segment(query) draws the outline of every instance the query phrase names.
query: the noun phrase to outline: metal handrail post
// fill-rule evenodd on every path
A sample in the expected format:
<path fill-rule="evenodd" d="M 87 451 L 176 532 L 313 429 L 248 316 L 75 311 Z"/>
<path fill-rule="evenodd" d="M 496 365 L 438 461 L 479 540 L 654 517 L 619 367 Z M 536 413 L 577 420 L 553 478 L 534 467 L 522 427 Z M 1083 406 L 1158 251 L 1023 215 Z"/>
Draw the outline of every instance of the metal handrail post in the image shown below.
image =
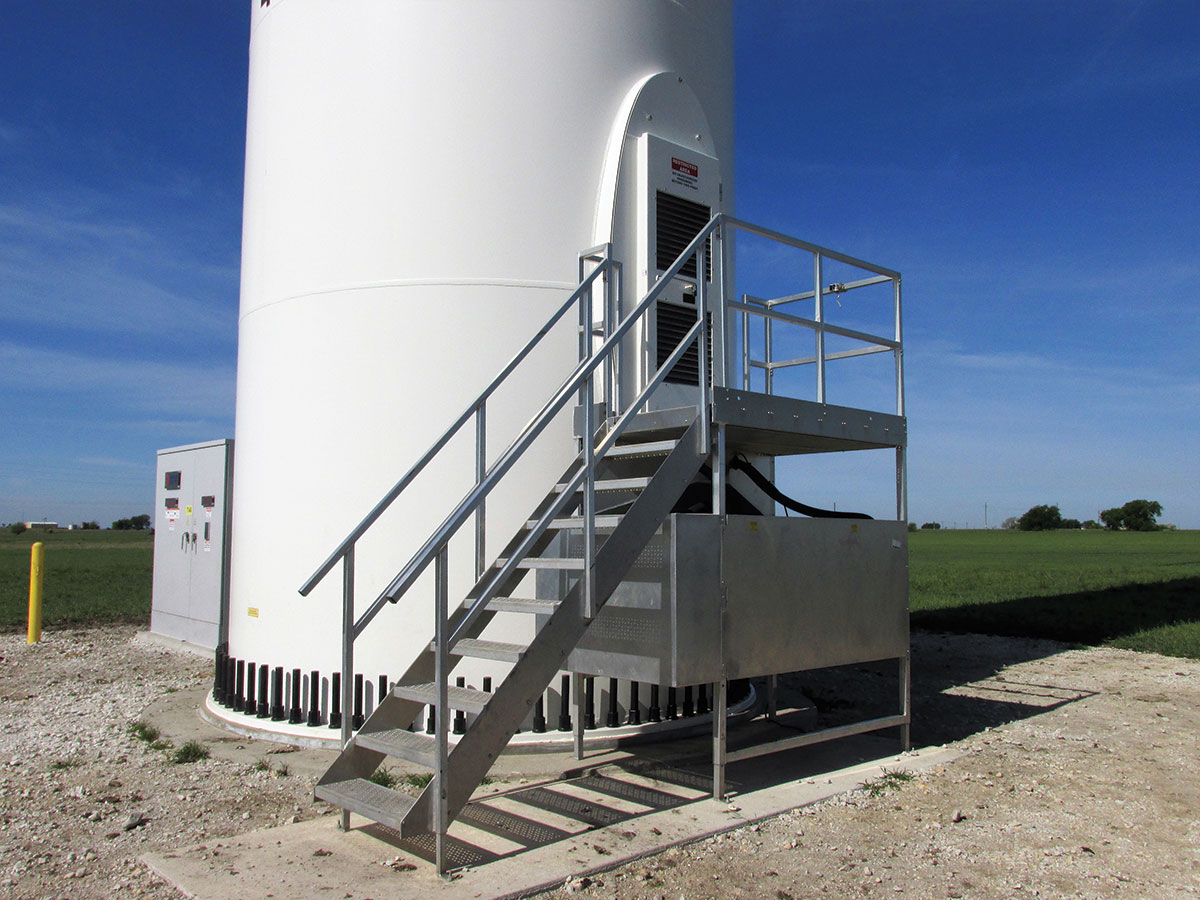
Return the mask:
<path fill-rule="evenodd" d="M 895 364 L 897 416 L 905 416 L 902 323 L 901 285 L 900 277 L 896 276 L 893 280 L 895 329 L 896 346 L 894 350 Z M 906 446 L 899 446 L 896 451 L 897 497 L 897 518 L 901 521 L 907 521 L 908 513 Z"/>
<path fill-rule="evenodd" d="M 815 333 L 816 380 L 817 403 L 826 403 L 824 304 L 822 286 L 822 277 L 823 273 L 822 256 L 820 252 L 815 252 L 814 257 L 814 319 L 818 324 Z"/>
<path fill-rule="evenodd" d="M 709 356 L 710 338 L 706 268 L 707 256 L 704 242 L 697 248 L 697 304 L 700 327 L 697 346 L 699 393 L 700 436 L 701 446 L 708 447 L 711 437 L 711 411 L 710 407 L 711 391 L 711 369 Z"/>
<path fill-rule="evenodd" d="M 584 522 L 583 537 L 583 569 L 581 576 L 583 581 L 581 597 L 583 619 L 589 622 L 595 615 L 595 581 L 593 564 L 595 552 L 595 421 L 594 398 L 595 369 L 583 384 L 583 463 L 584 473 L 582 505 Z M 584 350 L 585 358 L 590 359 L 592 355 L 591 327 L 592 311 L 591 292 L 582 297 L 583 313 L 589 324 Z"/>
<path fill-rule="evenodd" d="M 436 747 L 435 774 L 435 815 L 436 865 L 438 874 L 444 876 L 447 870 L 445 852 L 446 833 L 448 828 L 448 787 L 447 783 L 448 755 L 448 722 L 450 715 L 448 700 L 448 649 L 447 642 L 448 620 L 448 548 L 443 545 L 437 555 L 435 563 L 435 681 L 437 696 L 435 719 Z"/>
<path fill-rule="evenodd" d="M 744 309 L 741 311 L 742 375 L 742 384 L 743 390 L 750 390 L 751 384 L 751 369 L 749 335 L 750 324 L 748 311 Z"/>
<path fill-rule="evenodd" d="M 486 472 L 486 401 L 480 403 L 476 415 L 476 458 L 475 475 L 476 485 L 481 484 Z M 481 576 L 486 565 L 486 498 L 481 500 L 475 514 L 475 560 L 476 578 Z"/>
<path fill-rule="evenodd" d="M 352 736 L 352 713 L 354 672 L 353 659 L 354 629 L 354 591 L 355 545 L 351 544 L 342 557 L 343 569 L 343 629 L 341 703 L 342 712 L 341 733 L 341 746 L 343 751 L 347 748 Z M 348 832 L 350 814 L 348 810 L 343 810 L 341 817 L 341 829 Z"/>

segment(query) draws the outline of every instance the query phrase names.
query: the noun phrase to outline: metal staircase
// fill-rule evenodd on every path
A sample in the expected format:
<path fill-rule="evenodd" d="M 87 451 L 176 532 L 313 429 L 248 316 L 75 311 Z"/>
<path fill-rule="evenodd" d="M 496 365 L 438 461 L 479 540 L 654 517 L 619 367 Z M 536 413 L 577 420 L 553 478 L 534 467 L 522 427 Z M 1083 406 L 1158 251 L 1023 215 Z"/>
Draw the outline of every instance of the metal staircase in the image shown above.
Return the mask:
<path fill-rule="evenodd" d="M 897 520 L 906 519 L 902 380 L 898 273 L 718 214 L 702 228 L 648 292 L 626 312 L 620 298 L 621 268 L 608 244 L 580 254 L 580 286 L 300 588 L 305 596 L 340 564 L 342 571 L 343 635 L 341 677 L 343 752 L 316 786 L 316 796 L 341 808 L 346 829 L 351 811 L 394 829 L 404 837 L 433 834 L 438 872 L 447 871 L 447 832 L 512 736 L 587 634 L 589 627 L 708 463 L 714 520 L 725 522 L 727 430 L 747 449 L 768 454 L 893 447 L 897 454 Z M 475 484 L 383 590 L 356 615 L 355 548 L 360 539 L 452 439 L 475 424 Z M 355 733 L 350 714 L 354 677 L 354 642 L 387 604 L 398 602 L 432 566 L 434 578 L 434 636 Z M 488 466 L 486 416 L 489 397 L 573 308 L 578 314 L 579 362 L 513 442 Z M 574 412 L 580 451 L 491 562 L 485 547 L 487 497 L 555 418 L 570 407 Z M 810 253 L 814 256 L 814 290 L 769 300 L 730 297 L 725 263 L 733 230 L 747 231 Z M 897 416 L 891 417 L 825 404 L 825 360 L 883 352 L 896 355 Z M 879 337 L 830 324 L 822 311 L 823 296 L 889 282 L 895 293 L 895 338 Z M 695 260 L 695 272 L 708 272 L 707 247 L 712 246 L 713 281 L 694 279 L 694 319 L 671 349 L 650 343 L 657 302 L 685 266 Z M 450 603 L 448 554 L 451 539 L 473 521 L 476 580 L 461 603 Z M 390 756 L 430 768 L 433 778 L 416 798 L 374 783 L 369 777 Z M 463 658 L 498 660 L 512 665 L 492 692 L 451 686 L 451 673 Z M 817 372 L 817 402 L 772 397 L 771 377 L 775 371 L 811 363 Z M 814 357 L 774 360 L 770 329 L 773 322 L 810 329 L 817 337 Z M 528 646 L 483 639 L 484 629 L 501 612 L 534 615 L 537 631 Z M 714 682 L 714 796 L 724 791 L 726 679 L 723 669 L 708 679 Z M 561 596 L 532 599 L 514 593 L 533 569 L 560 571 Z M 821 279 L 824 259 L 868 270 L 871 278 L 826 286 Z M 728 329 L 741 316 L 742 392 L 732 388 Z M 752 360 L 748 341 L 750 316 L 764 320 L 766 331 L 765 359 Z M 693 368 L 681 394 L 679 382 L 650 402 L 680 361 Z M 864 344 L 860 349 L 825 353 L 826 332 Z M 451 748 L 449 724 L 455 710 L 473 716 Z M 766 370 L 766 394 L 749 395 L 751 368 Z M 803 299 L 814 299 L 816 314 L 810 319 L 783 311 Z M 907 723 L 907 693 L 902 716 L 857 727 L 859 731 Z M 433 734 L 416 733 L 413 725 L 427 706 L 431 711 Z M 621 372 L 627 364 L 643 373 L 636 396 Z"/>
<path fill-rule="evenodd" d="M 500 591 L 450 649 L 447 671 L 464 656 L 514 662 L 513 669 L 492 694 L 451 686 L 439 697 L 439 681 L 430 680 L 430 667 L 437 669 L 434 649 L 418 658 L 353 738 L 315 789 L 318 798 L 396 829 L 405 836 L 428 831 L 438 833 L 457 815 L 590 624 L 582 613 L 583 580 L 578 578 L 560 602 L 515 599 Z M 598 477 L 594 489 L 637 495 L 626 514 L 603 518 L 615 526 L 599 546 L 592 569 L 596 604 L 602 606 L 708 457 L 707 448 L 699 443 L 700 425 L 694 422 L 679 441 L 618 446 L 617 453 L 654 453 L 662 458 L 656 474 L 649 478 Z M 438 770 L 439 737 L 406 730 L 427 704 L 434 706 L 440 722 L 444 708 L 477 714 L 475 719 L 450 751 L 439 774 L 444 777 L 445 791 L 439 793 L 437 777 L 415 798 L 365 780 L 388 755 Z M 492 615 L 502 609 L 549 615 L 528 647 L 477 639 Z M 584 559 L 529 555 L 513 561 L 518 569 L 549 568 L 582 572 Z M 545 533 L 583 530 L 582 517 L 560 517 L 549 522 Z M 482 592 L 495 571 L 509 564 L 510 558 L 500 557 L 475 586 L 471 594 Z M 554 505 L 569 484 L 557 484 L 542 505 Z M 456 632 L 467 614 L 461 609 L 447 624 Z M 532 519 L 512 541 L 517 544 L 537 521 Z"/>
<path fill-rule="evenodd" d="M 705 241 L 721 222 L 718 215 L 701 231 L 654 288 L 618 323 L 620 267 L 608 244 L 580 254 L 580 286 L 526 345 L 300 589 L 305 596 L 340 562 L 343 570 L 343 705 L 349 711 L 354 641 L 388 602 L 397 602 L 432 563 L 435 574 L 435 636 L 428 650 L 421 652 L 355 735 L 345 715 L 341 755 L 317 785 L 316 796 L 343 809 L 343 828 L 353 811 L 408 835 L 433 832 L 438 872 L 445 872 L 445 832 L 635 560 L 709 456 L 711 387 L 707 354 L 700 352 L 700 376 L 690 425 L 678 439 L 645 444 L 617 443 L 623 432 L 691 346 L 710 346 L 707 286 L 700 280 L 696 320 L 636 398 L 618 409 L 618 374 L 635 327 L 690 258 L 698 257 L 699 271 L 705 271 Z M 476 426 L 476 484 L 361 617 L 355 618 L 354 557 L 356 542 L 459 431 L 472 419 Z M 484 566 L 484 510 L 488 494 L 550 423 L 574 399 L 582 410 L 580 453 L 493 562 Z M 486 468 L 485 429 L 487 400 L 572 307 L 579 312 L 579 364 L 507 450 Z M 448 594 L 448 548 L 451 537 L 474 516 L 477 581 L 462 604 L 451 609 Z M 430 767 L 433 778 L 416 799 L 367 780 L 388 755 Z M 491 694 L 449 684 L 450 672 L 465 657 L 505 660 L 514 666 Z M 484 628 L 498 611 L 525 612 L 545 617 L 528 647 L 480 639 Z M 512 593 L 532 568 L 570 571 L 569 588 L 557 602 L 513 597 Z M 543 556 L 557 534 L 571 530 L 582 536 L 581 558 Z M 474 714 L 473 722 L 450 750 L 447 725 L 454 710 Z M 434 735 L 418 734 L 408 729 L 427 704 L 434 711 Z M 661 459 L 653 475 L 630 473 L 628 460 Z M 609 497 L 627 512 L 597 516 L 597 495 Z"/>

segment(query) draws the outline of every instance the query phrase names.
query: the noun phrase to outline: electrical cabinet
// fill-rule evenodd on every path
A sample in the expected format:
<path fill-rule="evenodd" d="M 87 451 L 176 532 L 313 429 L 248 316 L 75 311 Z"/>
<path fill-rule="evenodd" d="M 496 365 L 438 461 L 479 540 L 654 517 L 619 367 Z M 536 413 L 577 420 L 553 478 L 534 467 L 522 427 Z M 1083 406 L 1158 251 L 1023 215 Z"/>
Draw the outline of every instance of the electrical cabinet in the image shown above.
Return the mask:
<path fill-rule="evenodd" d="M 232 485 L 233 440 L 228 439 L 159 450 L 157 456 L 157 482 L 153 520 L 155 532 L 153 570 L 151 632 L 213 650 L 226 639 L 226 616 L 229 576 L 229 534 Z"/>

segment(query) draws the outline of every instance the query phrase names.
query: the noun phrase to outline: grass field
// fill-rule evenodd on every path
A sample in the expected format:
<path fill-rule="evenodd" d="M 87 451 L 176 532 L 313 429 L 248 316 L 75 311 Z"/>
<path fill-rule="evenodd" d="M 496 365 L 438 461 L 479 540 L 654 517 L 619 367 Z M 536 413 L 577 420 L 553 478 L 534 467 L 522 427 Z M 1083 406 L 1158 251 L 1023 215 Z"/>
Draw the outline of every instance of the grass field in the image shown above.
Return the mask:
<path fill-rule="evenodd" d="M 910 533 L 910 584 L 913 627 L 919 629 L 1042 637 L 1083 644 L 1102 644 L 1200 659 L 1200 531 L 1125 533 L 1101 531 L 1049 533 L 945 530 Z M 153 536 L 144 532 L 83 531 L 15 535 L 0 532 L 0 628 L 24 628 L 27 611 L 30 544 L 41 539 L 46 547 L 44 621 L 47 627 L 88 622 L 149 623 Z"/>
<path fill-rule="evenodd" d="M 925 531 L 910 534 L 910 590 L 913 627 L 928 630 L 1044 637 L 1090 645 L 1102 644 L 1200 659 L 1200 531 L 1138 533 L 1099 531 L 1041 532 L 977 531 Z"/>
<path fill-rule="evenodd" d="M 27 617 L 31 544 L 42 540 L 45 550 L 43 621 L 45 626 L 102 622 L 149 623 L 150 608 L 153 536 L 148 532 L 124 531 L 56 531 L 52 533 L 28 531 L 21 535 L 13 535 L 5 529 L 0 534 L 0 628 L 24 628 Z"/>

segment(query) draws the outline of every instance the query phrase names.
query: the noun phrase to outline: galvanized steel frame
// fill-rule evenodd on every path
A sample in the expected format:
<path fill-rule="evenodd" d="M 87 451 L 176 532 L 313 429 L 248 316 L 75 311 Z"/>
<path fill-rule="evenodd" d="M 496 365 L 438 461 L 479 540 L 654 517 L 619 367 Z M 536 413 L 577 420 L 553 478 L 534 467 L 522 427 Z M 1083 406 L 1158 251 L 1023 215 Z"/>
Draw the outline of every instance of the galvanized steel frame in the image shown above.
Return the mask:
<path fill-rule="evenodd" d="M 714 511 L 724 516 L 726 446 L 724 427 L 711 419 L 713 385 L 725 387 L 729 379 L 727 328 L 730 314 L 742 313 L 742 386 L 748 388 L 750 368 L 765 368 L 769 395 L 775 369 L 806 364 L 816 365 L 818 400 L 825 403 L 825 367 L 827 360 L 888 351 L 895 355 L 897 414 L 904 415 L 903 362 L 899 273 L 729 216 L 717 213 L 627 315 L 620 320 L 621 263 L 613 259 L 611 243 L 586 250 L 579 257 L 579 286 L 427 451 L 381 499 L 299 589 L 305 597 L 341 562 L 343 570 L 343 710 L 352 705 L 354 642 L 387 603 L 398 601 L 433 562 L 435 566 L 435 681 L 439 686 L 436 721 L 435 816 L 438 872 L 445 872 L 444 835 L 448 825 L 445 778 L 448 749 L 447 681 L 449 652 L 468 631 L 558 514 L 575 501 L 582 506 L 585 560 L 580 594 L 582 617 L 588 621 L 596 614 L 595 573 L 596 548 L 594 492 L 598 466 L 645 403 L 694 342 L 698 349 L 697 407 L 700 443 L 714 452 Z M 710 299 L 707 278 L 696 278 L 697 320 L 634 399 L 619 396 L 624 337 L 651 311 L 665 289 L 694 255 L 698 274 L 707 271 L 707 240 L 711 235 L 725 263 L 733 234 L 740 230 L 814 254 L 814 290 L 767 300 L 745 296 L 740 302 L 729 298 L 728 267 L 720 264 L 715 309 L 720 318 L 714 328 L 711 372 L 708 352 Z M 583 408 L 582 464 L 565 487 L 495 573 L 451 630 L 448 593 L 448 541 L 469 518 L 474 520 L 474 567 L 480 579 L 487 570 L 486 503 L 488 495 L 573 396 Z M 474 486 L 362 615 L 354 617 L 354 568 L 356 543 L 470 420 L 475 426 Z M 578 311 L 579 364 L 517 437 L 489 467 L 486 463 L 486 407 L 489 399 L 573 307 Z M 886 338 L 836 326 L 825 320 L 823 296 L 887 281 L 893 282 L 895 338 Z M 817 350 L 811 359 L 774 360 L 771 331 L 775 322 L 813 329 Z M 827 258 L 876 273 L 872 278 L 823 288 L 822 265 Z M 714 718 L 714 795 L 723 795 L 726 759 L 724 716 Z M 752 314 L 765 319 L 765 360 L 750 357 L 747 324 Z M 897 448 L 897 518 L 907 515 L 905 448 Z M 827 332 L 869 344 L 860 350 L 826 354 L 823 338 Z M 776 308 L 801 299 L 816 299 L 814 319 L 792 315 Z M 727 682 L 720 680 L 714 699 L 719 710 L 727 704 Z M 595 322 L 593 292 L 599 287 L 603 297 L 599 328 Z M 347 748 L 352 737 L 351 716 L 343 717 L 342 746 Z M 603 400 L 601 423 L 596 420 L 597 380 Z M 904 677 L 904 716 L 907 733 L 907 681 Z M 348 827 L 348 813 L 343 813 L 342 827 Z"/>

